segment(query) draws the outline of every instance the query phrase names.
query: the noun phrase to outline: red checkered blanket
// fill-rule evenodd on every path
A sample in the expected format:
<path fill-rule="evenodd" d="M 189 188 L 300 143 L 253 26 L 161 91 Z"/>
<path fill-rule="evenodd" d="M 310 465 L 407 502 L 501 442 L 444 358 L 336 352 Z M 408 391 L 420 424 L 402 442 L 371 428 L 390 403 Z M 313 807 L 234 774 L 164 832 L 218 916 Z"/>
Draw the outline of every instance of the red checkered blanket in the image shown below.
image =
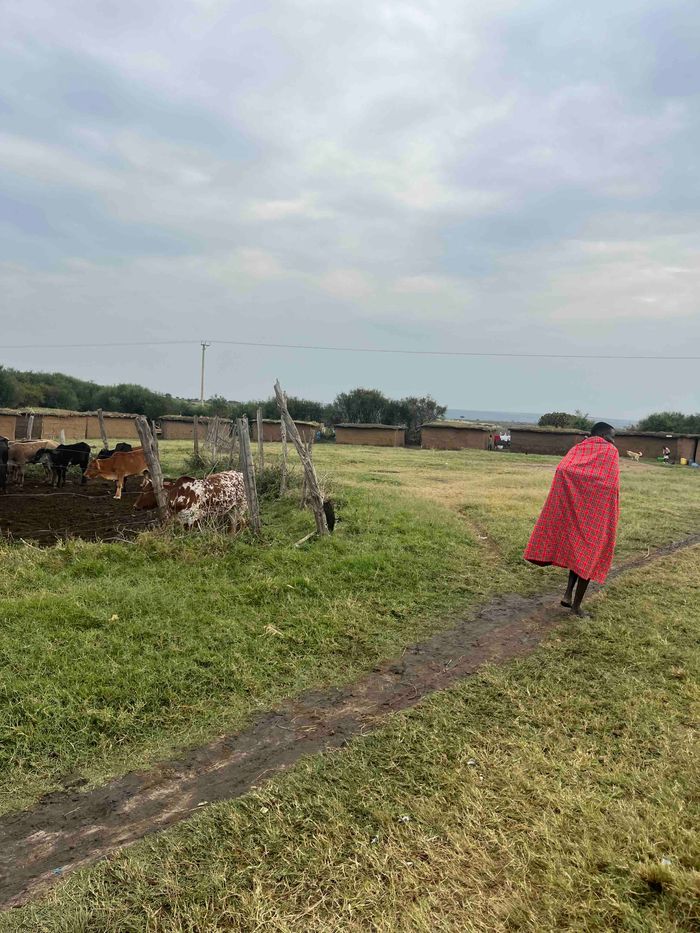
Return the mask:
<path fill-rule="evenodd" d="M 615 446 L 601 437 L 591 437 L 574 446 L 558 465 L 549 494 L 524 553 L 524 559 L 538 565 L 554 565 L 572 570 L 580 577 L 603 583 L 613 560 L 619 510 L 619 455 Z"/>

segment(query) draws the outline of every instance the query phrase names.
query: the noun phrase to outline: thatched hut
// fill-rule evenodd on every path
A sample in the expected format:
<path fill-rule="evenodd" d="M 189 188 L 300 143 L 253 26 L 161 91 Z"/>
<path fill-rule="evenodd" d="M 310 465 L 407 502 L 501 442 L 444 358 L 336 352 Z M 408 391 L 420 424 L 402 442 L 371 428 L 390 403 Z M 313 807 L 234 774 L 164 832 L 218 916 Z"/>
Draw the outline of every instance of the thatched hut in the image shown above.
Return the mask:
<path fill-rule="evenodd" d="M 281 442 L 281 421 L 272 419 L 263 419 L 263 442 Z M 303 442 L 306 443 L 313 440 L 321 425 L 317 422 L 295 420 L 294 423 Z M 252 440 L 257 442 L 257 421 L 253 419 L 250 423 Z"/>
<path fill-rule="evenodd" d="M 494 435 L 499 433 L 500 429 L 490 425 L 477 424 L 470 422 L 448 420 L 431 422 L 423 425 L 421 429 L 421 448 L 426 449 L 446 450 L 477 449 L 485 450 L 490 449 Z"/>
<path fill-rule="evenodd" d="M 617 433 L 615 439 L 615 443 L 622 457 L 626 456 L 627 451 L 642 452 L 643 459 L 654 460 L 662 456 L 663 448 L 668 447 L 671 451 L 670 459 L 677 463 L 683 458 L 689 461 L 695 460 L 700 453 L 698 449 L 698 435 L 692 435 L 657 432 L 626 431 Z"/>
<path fill-rule="evenodd" d="M 586 432 L 570 429 L 563 429 L 533 426 L 516 427 L 511 429 L 511 444 L 510 448 L 512 452 L 534 454 L 562 456 L 587 436 Z"/>
<path fill-rule="evenodd" d="M 4 437 L 10 440 L 14 440 L 16 436 L 16 427 L 17 411 L 10 409 L 0 409 L 0 436 Z"/>

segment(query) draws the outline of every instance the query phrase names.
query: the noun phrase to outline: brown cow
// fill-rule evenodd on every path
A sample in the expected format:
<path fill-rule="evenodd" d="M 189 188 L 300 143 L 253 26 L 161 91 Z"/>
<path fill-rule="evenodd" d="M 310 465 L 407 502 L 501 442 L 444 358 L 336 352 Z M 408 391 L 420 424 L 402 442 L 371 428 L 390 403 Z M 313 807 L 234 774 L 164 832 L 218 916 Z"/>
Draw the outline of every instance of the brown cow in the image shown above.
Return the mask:
<path fill-rule="evenodd" d="M 101 478 L 108 481 L 116 481 L 116 488 L 115 499 L 121 499 L 125 478 L 129 476 L 146 474 L 148 470 L 143 448 L 137 448 L 129 452 L 117 451 L 105 459 L 96 458 L 91 460 L 84 475 L 89 478 Z"/>
<path fill-rule="evenodd" d="M 26 467 L 41 448 L 54 449 L 58 447 L 57 442 L 50 440 L 11 441 L 9 445 L 8 470 L 10 479 L 23 486 Z M 51 477 L 51 470 L 44 461 L 44 467 L 47 477 Z"/>

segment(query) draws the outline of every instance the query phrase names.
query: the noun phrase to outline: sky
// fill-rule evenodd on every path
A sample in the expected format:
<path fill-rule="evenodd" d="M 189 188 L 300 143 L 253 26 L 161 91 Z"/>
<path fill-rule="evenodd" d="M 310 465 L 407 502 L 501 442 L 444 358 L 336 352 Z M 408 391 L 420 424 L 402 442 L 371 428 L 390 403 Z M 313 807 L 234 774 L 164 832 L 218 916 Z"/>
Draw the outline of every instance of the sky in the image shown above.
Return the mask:
<path fill-rule="evenodd" d="M 475 5 L 459 0 L 136 0 L 3 0 L 0 48 L 0 363 L 22 369 L 60 371 L 105 383 L 136 382 L 187 397 L 198 396 L 200 340 L 432 351 L 700 357 L 700 173 L 700 4 L 695 0 L 495 0 Z M 602 416 L 637 417 L 658 409 L 700 410 L 699 362 L 433 356 L 255 348 L 215 342 L 207 353 L 207 393 L 240 399 L 268 396 L 277 377 L 289 394 L 326 400 L 357 385 L 380 388 L 392 396 L 429 393 L 452 408 L 547 411 L 580 409 Z M 60 344 L 151 343 L 144 346 L 58 348 Z"/>

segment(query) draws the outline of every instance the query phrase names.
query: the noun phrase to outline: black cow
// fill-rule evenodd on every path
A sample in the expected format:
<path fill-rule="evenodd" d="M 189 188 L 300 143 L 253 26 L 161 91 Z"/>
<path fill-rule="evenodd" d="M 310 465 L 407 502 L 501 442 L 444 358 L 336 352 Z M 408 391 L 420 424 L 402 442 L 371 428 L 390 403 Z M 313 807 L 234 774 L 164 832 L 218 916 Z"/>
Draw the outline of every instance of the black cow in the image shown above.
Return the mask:
<path fill-rule="evenodd" d="M 67 468 L 72 465 L 78 465 L 81 470 L 81 486 L 87 482 L 85 474 L 91 455 L 91 447 L 82 441 L 71 445 L 59 445 L 54 449 L 40 448 L 32 459 L 31 463 L 39 463 L 45 458 L 50 467 L 52 475 L 52 486 L 61 487 L 65 485 Z"/>
<path fill-rule="evenodd" d="M 9 456 L 9 442 L 7 438 L 1 436 L 0 441 L 0 492 L 6 492 L 7 467 Z"/>
<path fill-rule="evenodd" d="M 117 443 L 114 449 L 103 448 L 97 455 L 97 459 L 106 459 L 112 456 L 113 453 L 118 452 L 128 452 L 133 450 L 132 444 L 124 443 Z"/>

